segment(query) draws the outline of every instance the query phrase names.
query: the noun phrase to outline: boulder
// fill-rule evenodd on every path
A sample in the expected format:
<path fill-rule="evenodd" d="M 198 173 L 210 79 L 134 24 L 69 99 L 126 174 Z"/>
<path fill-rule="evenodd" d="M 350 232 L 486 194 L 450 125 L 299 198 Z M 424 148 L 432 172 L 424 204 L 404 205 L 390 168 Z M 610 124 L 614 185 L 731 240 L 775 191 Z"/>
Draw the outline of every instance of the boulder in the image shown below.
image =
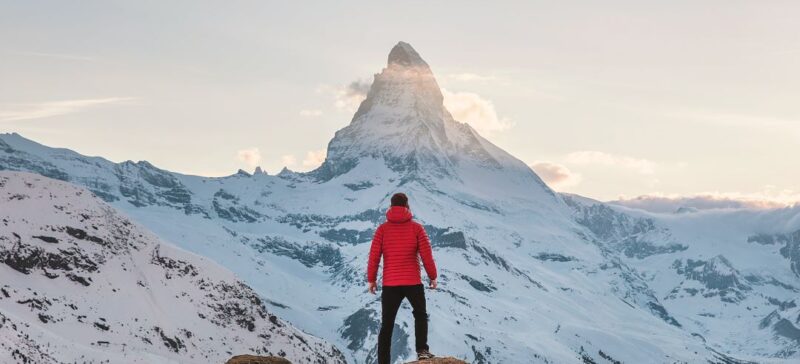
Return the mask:
<path fill-rule="evenodd" d="M 291 362 L 285 358 L 273 356 L 265 356 L 243 355 L 237 355 L 227 361 L 225 364 L 291 364 Z"/>

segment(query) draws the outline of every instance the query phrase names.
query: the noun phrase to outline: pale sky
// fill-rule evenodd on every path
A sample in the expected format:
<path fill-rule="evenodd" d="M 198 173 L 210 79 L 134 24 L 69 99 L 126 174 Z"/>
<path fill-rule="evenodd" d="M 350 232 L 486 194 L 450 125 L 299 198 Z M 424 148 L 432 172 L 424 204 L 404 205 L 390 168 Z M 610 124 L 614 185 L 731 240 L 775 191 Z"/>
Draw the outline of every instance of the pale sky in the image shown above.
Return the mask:
<path fill-rule="evenodd" d="M 17 132 L 35 141 L 117 161 L 145 159 L 160 167 L 184 173 L 217 176 L 260 165 L 272 174 L 285 165 L 294 170 L 308 170 L 317 166 L 333 133 L 348 124 L 362 88 L 384 66 L 390 48 L 400 40 L 409 42 L 433 68 L 454 114 L 477 127 L 488 139 L 533 166 L 557 189 L 603 200 L 642 195 L 685 196 L 701 194 L 789 201 L 800 199 L 800 1 L 522 1 L 518 2 L 418 1 L 386 2 L 186 1 L 0 1 L 0 132 Z"/>

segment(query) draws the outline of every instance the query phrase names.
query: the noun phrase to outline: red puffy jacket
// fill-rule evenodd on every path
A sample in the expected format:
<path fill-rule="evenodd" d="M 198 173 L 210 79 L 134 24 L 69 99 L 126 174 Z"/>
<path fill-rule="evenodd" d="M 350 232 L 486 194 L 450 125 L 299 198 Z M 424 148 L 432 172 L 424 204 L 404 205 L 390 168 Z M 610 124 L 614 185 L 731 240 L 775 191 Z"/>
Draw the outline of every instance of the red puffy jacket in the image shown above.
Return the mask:
<path fill-rule="evenodd" d="M 367 280 L 374 283 L 377 279 L 377 273 L 381 258 L 383 256 L 383 286 L 389 286 L 414 285 L 421 284 L 420 266 L 418 257 L 420 255 L 429 279 L 436 279 L 437 272 L 429 239 L 422 225 L 412 220 L 412 214 L 408 208 L 400 206 L 392 206 L 386 213 L 387 221 L 380 225 L 375 232 L 370 249 L 367 271 Z"/>

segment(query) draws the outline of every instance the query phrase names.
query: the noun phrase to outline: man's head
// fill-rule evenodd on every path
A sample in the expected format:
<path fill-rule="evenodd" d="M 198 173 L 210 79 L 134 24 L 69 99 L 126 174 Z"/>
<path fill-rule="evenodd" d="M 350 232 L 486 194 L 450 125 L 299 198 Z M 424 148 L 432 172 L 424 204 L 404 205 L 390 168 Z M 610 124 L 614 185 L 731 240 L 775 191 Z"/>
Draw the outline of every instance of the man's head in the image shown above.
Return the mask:
<path fill-rule="evenodd" d="M 396 193 L 392 196 L 391 201 L 391 206 L 396 206 L 409 207 L 408 202 L 408 197 L 403 193 Z"/>

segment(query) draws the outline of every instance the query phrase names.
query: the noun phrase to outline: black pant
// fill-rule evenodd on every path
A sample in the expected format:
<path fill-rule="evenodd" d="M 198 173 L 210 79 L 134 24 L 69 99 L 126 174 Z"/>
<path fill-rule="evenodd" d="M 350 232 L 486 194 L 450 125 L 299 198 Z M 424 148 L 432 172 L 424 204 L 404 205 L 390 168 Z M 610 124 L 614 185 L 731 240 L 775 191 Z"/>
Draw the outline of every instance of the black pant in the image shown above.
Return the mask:
<path fill-rule="evenodd" d="M 428 350 L 427 340 L 428 326 L 428 316 L 426 310 L 426 304 L 423 284 L 418 285 L 400 286 L 383 286 L 381 295 L 382 307 L 382 322 L 378 340 L 378 364 L 389 364 L 390 360 L 391 338 L 396 316 L 399 308 L 404 298 L 408 299 L 412 307 L 415 323 L 416 351 Z"/>

